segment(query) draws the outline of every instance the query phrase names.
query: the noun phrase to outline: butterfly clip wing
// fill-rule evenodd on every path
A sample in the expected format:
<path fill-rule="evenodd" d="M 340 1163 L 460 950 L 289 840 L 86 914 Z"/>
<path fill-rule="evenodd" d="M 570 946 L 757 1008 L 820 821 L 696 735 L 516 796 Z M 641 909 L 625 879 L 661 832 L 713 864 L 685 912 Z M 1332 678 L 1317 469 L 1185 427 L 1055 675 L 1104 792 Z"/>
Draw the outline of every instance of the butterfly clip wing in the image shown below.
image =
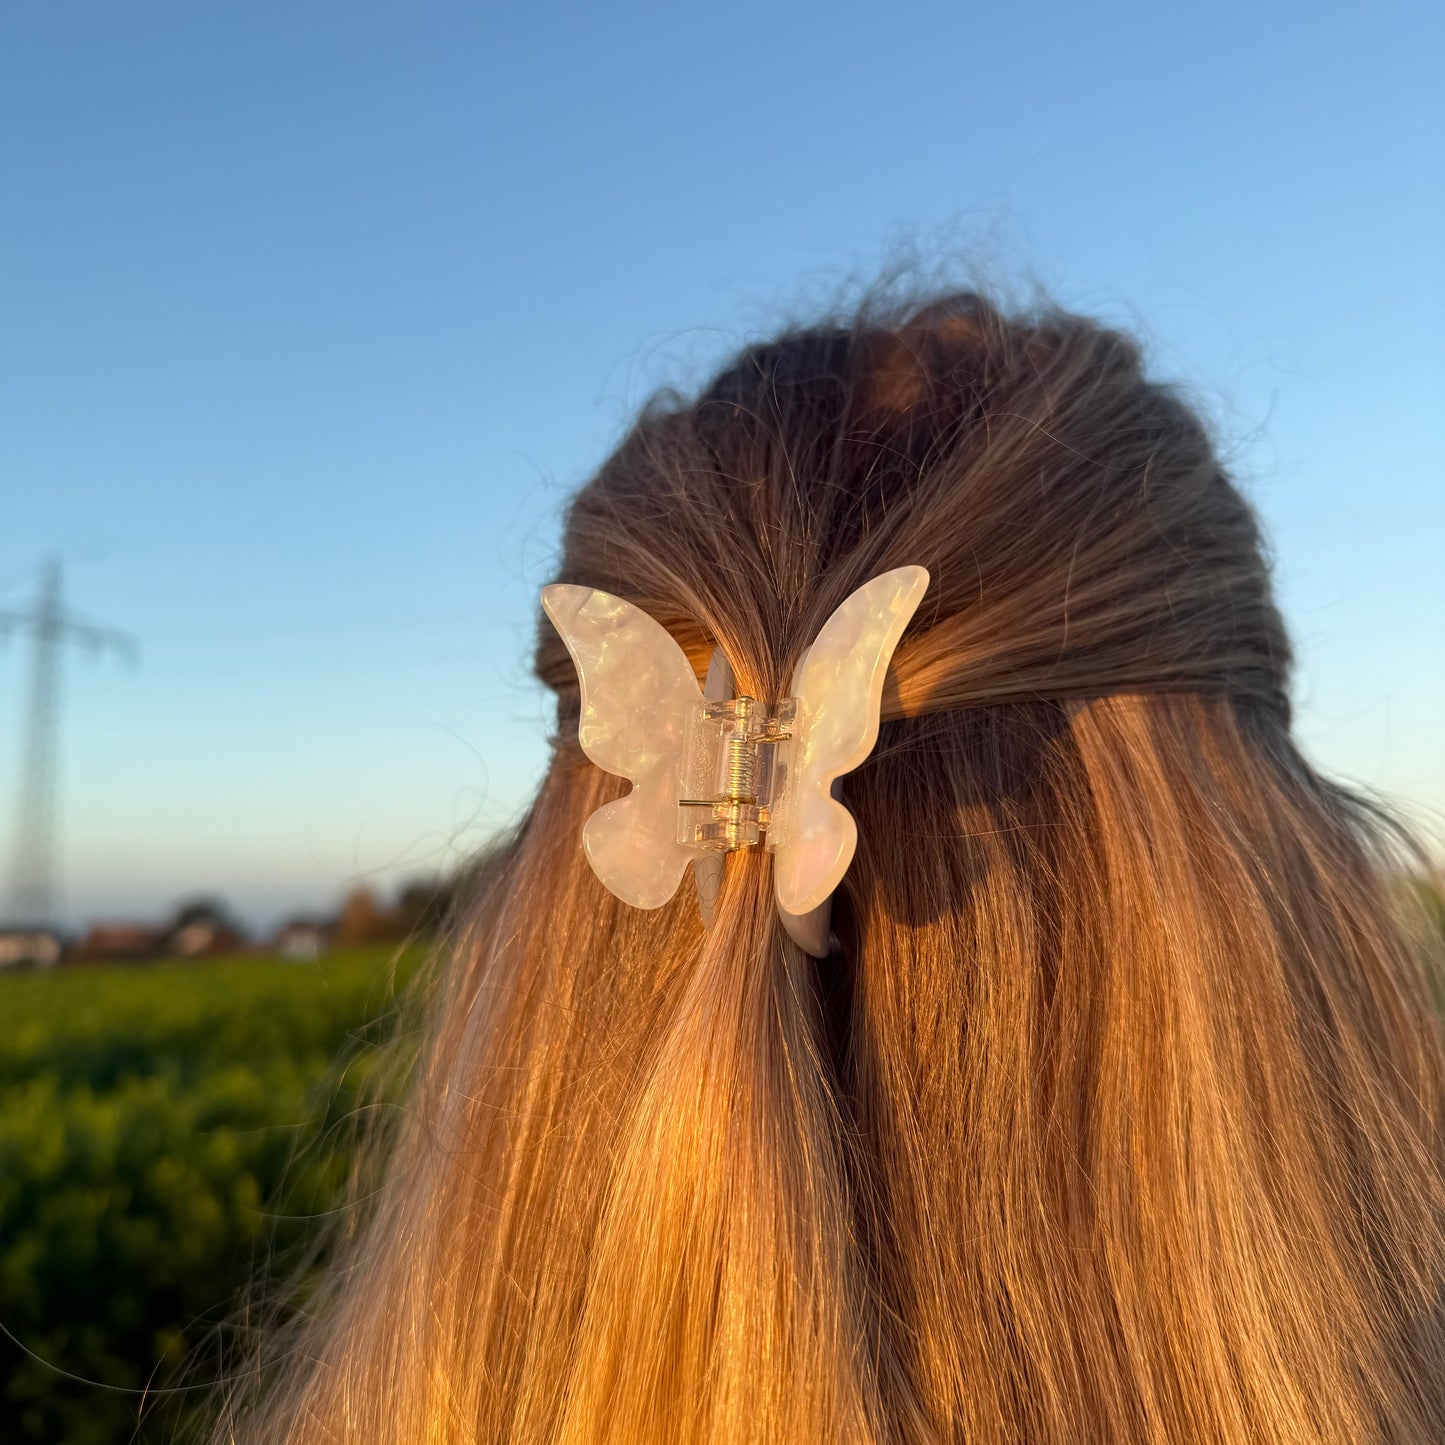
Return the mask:
<path fill-rule="evenodd" d="M 577 670 L 581 689 L 580 744 L 591 761 L 608 772 L 628 778 L 635 785 L 627 795 L 596 810 L 584 825 L 583 842 L 587 859 L 600 880 L 623 901 L 646 910 L 662 906 L 674 895 L 693 850 L 677 842 L 677 816 L 688 715 L 703 698 L 687 656 L 667 631 L 647 613 L 624 600 L 592 588 L 555 583 L 542 590 L 542 605 L 565 643 Z"/>
<path fill-rule="evenodd" d="M 795 667 L 791 691 L 797 702 L 798 734 L 793 763 L 794 776 L 784 794 L 771 832 L 777 905 L 791 936 L 809 952 L 819 956 L 826 952 L 828 903 L 852 861 L 857 841 L 856 823 L 846 807 L 834 796 L 834 783 L 868 757 L 877 740 L 884 680 L 894 652 L 929 584 L 929 573 L 921 566 L 906 566 L 877 576 L 849 596 L 829 618 Z"/>

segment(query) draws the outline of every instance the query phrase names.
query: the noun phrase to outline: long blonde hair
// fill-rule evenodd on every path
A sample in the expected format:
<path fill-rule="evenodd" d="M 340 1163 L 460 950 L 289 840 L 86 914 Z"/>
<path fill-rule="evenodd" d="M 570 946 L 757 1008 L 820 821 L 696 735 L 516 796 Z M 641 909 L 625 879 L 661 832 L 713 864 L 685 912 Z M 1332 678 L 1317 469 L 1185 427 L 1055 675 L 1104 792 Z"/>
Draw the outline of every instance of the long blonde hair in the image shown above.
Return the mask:
<path fill-rule="evenodd" d="M 750 346 L 695 399 L 660 396 L 569 508 L 559 578 L 623 595 L 669 627 L 702 673 L 717 644 L 750 694 L 774 697 L 828 612 L 878 571 L 920 562 L 934 581 L 893 662 L 877 750 L 844 784 L 861 843 L 833 907 L 839 949 L 819 962 L 793 948 L 775 920 L 766 853 L 731 854 L 715 925 L 704 933 L 688 888 L 656 913 L 627 908 L 602 888 L 580 853 L 583 820 L 628 785 L 592 766 L 578 749 L 576 675 L 557 635 L 540 626 L 536 672 L 558 697 L 553 756 L 532 807 L 496 857 L 452 952 L 423 1060 L 378 1198 L 295 1339 L 291 1366 L 258 1407 L 225 1427 L 252 1440 L 600 1445 L 604 1442 L 1420 1442 L 1445 1438 L 1445 1324 L 1442 1320 L 1442 1036 L 1418 958 L 1391 902 L 1392 832 L 1371 809 L 1314 773 L 1290 740 L 1287 647 L 1254 521 L 1188 405 L 1143 375 L 1136 345 L 1091 321 L 1048 309 L 1015 315 L 970 292 Z"/>

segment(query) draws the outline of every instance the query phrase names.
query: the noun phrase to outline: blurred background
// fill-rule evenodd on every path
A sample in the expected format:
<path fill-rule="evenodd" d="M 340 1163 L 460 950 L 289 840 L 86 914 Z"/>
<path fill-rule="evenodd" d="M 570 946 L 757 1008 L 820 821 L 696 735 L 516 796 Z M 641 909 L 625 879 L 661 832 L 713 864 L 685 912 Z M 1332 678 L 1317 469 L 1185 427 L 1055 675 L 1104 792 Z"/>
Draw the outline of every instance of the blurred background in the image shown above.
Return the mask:
<path fill-rule="evenodd" d="M 302 1247 L 348 1167 L 346 1117 L 373 1074 L 386 1090 L 389 1019 L 466 862 L 525 807 L 542 770 L 550 711 L 528 672 L 540 587 L 552 577 L 561 507 L 658 385 L 693 385 L 748 338 L 830 307 L 895 266 L 924 281 L 983 279 L 1026 301 L 1035 290 L 1142 336 L 1155 374 L 1188 390 L 1266 525 L 1299 658 L 1296 693 L 1301 741 L 1320 768 L 1385 796 L 1445 857 L 1445 89 L 1445 13 L 1428 3 L 1052 6 L 785 5 L 103 4 L 79 0 L 0 13 L 0 972 L 0 1441 L 162 1439 L 203 1417 L 217 1336 L 264 1260 Z"/>

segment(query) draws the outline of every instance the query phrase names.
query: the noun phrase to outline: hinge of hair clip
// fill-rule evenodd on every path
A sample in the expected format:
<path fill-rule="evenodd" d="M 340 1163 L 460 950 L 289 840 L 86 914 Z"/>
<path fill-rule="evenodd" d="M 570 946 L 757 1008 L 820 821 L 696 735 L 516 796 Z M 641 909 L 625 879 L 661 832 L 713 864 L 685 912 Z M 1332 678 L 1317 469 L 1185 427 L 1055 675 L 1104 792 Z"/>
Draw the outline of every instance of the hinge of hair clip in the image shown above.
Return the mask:
<path fill-rule="evenodd" d="M 730 699 L 701 702 L 688 718 L 681 779 L 684 796 L 679 799 L 678 842 L 722 851 L 777 844 L 777 811 L 791 768 L 797 702 L 791 697 L 769 704 L 744 695 Z"/>

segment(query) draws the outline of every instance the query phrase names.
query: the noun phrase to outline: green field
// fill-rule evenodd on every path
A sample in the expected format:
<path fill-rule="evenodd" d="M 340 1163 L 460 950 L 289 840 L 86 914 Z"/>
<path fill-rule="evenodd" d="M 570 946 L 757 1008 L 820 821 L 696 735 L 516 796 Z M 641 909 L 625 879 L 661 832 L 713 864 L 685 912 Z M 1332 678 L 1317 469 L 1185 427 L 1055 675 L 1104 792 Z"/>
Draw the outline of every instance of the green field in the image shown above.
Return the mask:
<path fill-rule="evenodd" d="M 313 964 L 250 957 L 191 963 L 92 966 L 0 977 L 0 1327 L 0 1444 L 90 1445 L 171 1439 L 203 1418 L 213 1396 L 204 1386 L 220 1372 L 218 1326 L 234 1326 L 243 1288 L 306 1245 L 348 1178 L 358 1106 L 400 1088 L 405 1043 L 391 1044 L 399 991 L 416 968 L 420 953 L 384 948 L 335 953 Z M 190 1389 L 153 1394 L 142 1413 L 140 1390 L 189 1384 Z"/>

